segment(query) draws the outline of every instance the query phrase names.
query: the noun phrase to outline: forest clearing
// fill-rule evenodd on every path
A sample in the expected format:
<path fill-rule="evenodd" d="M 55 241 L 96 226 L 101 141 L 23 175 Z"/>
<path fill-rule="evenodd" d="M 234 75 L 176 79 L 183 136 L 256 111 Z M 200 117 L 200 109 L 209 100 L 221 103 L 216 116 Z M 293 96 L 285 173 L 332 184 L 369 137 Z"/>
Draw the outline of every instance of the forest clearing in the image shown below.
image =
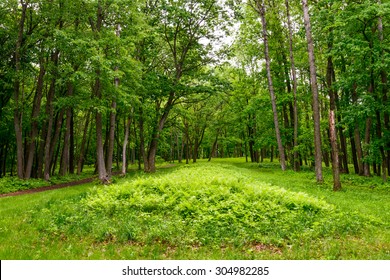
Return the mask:
<path fill-rule="evenodd" d="M 1 0 L 0 9 L 0 259 L 390 259 L 390 105 L 389 101 L 390 37 L 390 2 L 377 0 Z"/>
<path fill-rule="evenodd" d="M 316 184 L 314 172 L 307 170 L 297 173 L 290 171 L 282 172 L 276 163 L 251 164 L 242 159 L 217 159 L 210 162 L 202 161 L 189 165 L 183 164 L 159 169 L 153 174 L 132 171 L 123 178 L 115 177 L 112 185 L 102 185 L 97 181 L 88 184 L 33 194 L 0 198 L 0 259 L 7 259 L 390 259 L 390 184 L 377 181 L 368 180 L 355 175 L 343 175 L 344 191 L 332 192 L 331 175 L 330 169 L 324 169 L 325 184 Z"/>

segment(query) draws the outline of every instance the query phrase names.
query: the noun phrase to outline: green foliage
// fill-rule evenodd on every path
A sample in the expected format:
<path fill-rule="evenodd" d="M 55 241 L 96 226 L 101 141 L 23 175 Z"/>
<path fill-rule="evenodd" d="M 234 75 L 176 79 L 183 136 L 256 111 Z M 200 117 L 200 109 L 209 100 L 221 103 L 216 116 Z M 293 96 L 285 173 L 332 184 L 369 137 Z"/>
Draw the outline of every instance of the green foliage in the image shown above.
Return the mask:
<path fill-rule="evenodd" d="M 227 165 L 219 164 L 217 165 L 183 166 L 172 173 L 150 176 L 141 176 L 131 179 L 125 179 L 114 185 L 96 188 L 84 197 L 79 197 L 72 201 L 66 200 L 59 203 L 48 203 L 44 208 L 40 207 L 31 217 L 31 222 L 40 230 L 51 236 L 78 236 L 82 238 L 88 236 L 97 242 L 134 242 L 152 244 L 158 240 L 179 246 L 197 245 L 201 246 L 217 245 L 244 246 L 251 243 L 260 243 L 278 245 L 293 243 L 297 240 L 308 240 L 337 235 L 356 234 L 372 222 L 356 213 L 345 214 L 324 200 L 316 198 L 301 192 L 295 192 L 248 178 L 240 169 Z"/>
<path fill-rule="evenodd" d="M 8 176 L 0 178 L 0 194 L 3 194 L 32 189 L 53 185 L 65 183 L 72 182 L 93 176 L 92 172 L 86 172 L 81 175 L 72 174 L 65 176 L 53 176 L 50 181 L 46 181 L 42 179 L 33 179 L 25 180 L 14 177 Z"/>
<path fill-rule="evenodd" d="M 4 177 L 0 179 L 0 194 L 15 192 L 17 191 L 37 188 L 48 185 L 48 182 L 45 181 L 40 179 L 36 179 L 24 180 L 13 177 Z"/>
<path fill-rule="evenodd" d="M 5 259 L 260 259 L 389 259 L 390 215 L 386 210 L 389 206 L 389 185 L 376 180 L 374 186 L 369 185 L 370 179 L 349 175 L 343 176 L 343 191 L 334 194 L 330 185 L 330 172 L 325 172 L 325 185 L 317 185 L 313 174 L 309 170 L 298 173 L 291 171 L 281 172 L 277 163 L 245 164 L 242 159 L 216 160 L 210 163 L 200 162 L 195 165 L 185 165 L 168 169 L 159 169 L 156 174 L 131 173 L 130 177 L 121 178 L 112 186 L 95 186 L 91 184 L 15 197 L 1 198 L 0 215 L 0 258 Z"/>

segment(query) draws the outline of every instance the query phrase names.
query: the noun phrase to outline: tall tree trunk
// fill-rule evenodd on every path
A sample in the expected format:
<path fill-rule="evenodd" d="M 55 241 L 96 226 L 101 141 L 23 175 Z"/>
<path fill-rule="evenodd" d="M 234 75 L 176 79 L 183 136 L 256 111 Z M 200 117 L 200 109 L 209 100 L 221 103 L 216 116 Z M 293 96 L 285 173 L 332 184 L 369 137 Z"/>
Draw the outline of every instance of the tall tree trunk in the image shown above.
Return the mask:
<path fill-rule="evenodd" d="M 96 111 L 96 146 L 97 166 L 98 176 L 100 180 L 104 183 L 107 183 L 107 172 L 105 166 L 104 150 L 103 139 L 103 126 L 102 113 L 98 111 Z M 100 79 L 96 77 L 94 92 L 95 90 L 95 95 L 99 99 L 101 99 L 101 84 Z M 100 72 L 99 69 L 97 72 L 99 78 Z"/>
<path fill-rule="evenodd" d="M 294 127 L 293 141 L 294 151 L 294 166 L 293 164 L 294 171 L 300 171 L 300 167 L 299 156 L 297 146 L 298 148 L 298 117 L 297 94 L 297 81 L 295 63 L 293 51 L 293 37 L 289 7 L 289 1 L 287 0 L 285 2 L 287 17 L 287 21 L 289 33 L 289 49 L 291 68 L 293 83 L 293 89 L 294 107 L 293 105 Z"/>
<path fill-rule="evenodd" d="M 317 182 L 321 183 L 323 182 L 322 167 L 321 141 L 320 115 L 319 102 L 319 96 L 317 83 L 315 59 L 313 42 L 311 30 L 311 26 L 307 0 L 302 0 L 302 4 L 304 16 L 304 22 L 306 33 L 309 60 L 310 68 L 310 79 L 313 98 L 313 109 L 314 131 L 314 136 L 315 154 L 314 152 L 315 160 L 315 170 Z"/>
<path fill-rule="evenodd" d="M 64 136 L 63 149 L 62 153 L 60 166 L 59 175 L 64 176 L 68 173 L 69 169 L 70 149 L 71 128 L 72 110 L 69 106 L 67 109 L 66 107 L 66 121 L 65 128 L 66 128 Z M 67 96 L 70 97 L 73 95 L 74 85 L 70 82 L 68 82 L 67 89 Z"/>
<path fill-rule="evenodd" d="M 26 14 L 28 2 L 21 0 L 19 0 L 22 8 L 21 15 L 19 22 L 18 31 L 18 36 L 15 49 L 14 57 L 16 74 L 14 84 L 14 100 L 15 104 L 14 113 L 14 126 L 16 139 L 17 161 L 17 174 L 20 179 L 24 178 L 24 159 L 23 136 L 22 129 L 23 101 L 21 95 L 20 85 L 21 83 L 21 53 L 23 42 L 24 25 L 26 18 Z"/>
<path fill-rule="evenodd" d="M 383 181 L 386 182 L 387 180 L 387 168 L 390 173 L 390 143 L 388 142 L 384 144 L 385 147 L 381 146 L 382 161 L 383 177 Z M 387 74 L 386 69 L 382 67 L 380 72 L 381 78 L 382 99 L 383 105 L 384 103 L 385 108 L 388 108 L 388 100 L 387 96 L 388 86 Z M 383 28 L 382 17 L 378 17 L 378 31 L 380 43 L 383 44 L 384 37 L 383 36 Z M 389 112 L 385 109 L 384 116 L 384 128 L 388 133 L 390 130 L 390 126 L 389 122 L 390 122 Z M 382 46 L 381 51 L 381 59 L 383 63 L 384 57 L 384 50 Z M 384 150 L 385 148 L 387 151 L 387 156 Z M 381 1 L 377 2 L 381 5 Z"/>
<path fill-rule="evenodd" d="M 98 176 L 102 183 L 107 183 L 108 181 L 104 154 L 103 135 L 103 119 L 102 112 L 96 110 L 96 157 L 97 155 L 96 161 Z M 92 19 L 90 19 L 91 27 L 92 31 L 95 33 L 95 37 L 98 38 L 100 32 L 103 25 L 104 13 L 102 4 L 102 0 L 99 0 L 97 4 L 98 4 L 96 12 L 96 24 L 93 23 Z M 101 74 L 101 70 L 99 68 L 95 70 L 96 74 L 95 84 L 93 90 L 95 96 L 98 100 L 102 100 L 102 87 L 100 78 Z"/>
<path fill-rule="evenodd" d="M 337 106 L 336 99 L 336 94 L 333 85 L 335 81 L 334 67 L 333 65 L 332 56 L 328 54 L 326 79 L 330 101 L 329 122 L 330 141 L 332 152 L 332 164 L 333 186 L 333 191 L 337 191 L 341 190 L 340 171 L 339 156 L 337 139 L 336 118 L 336 110 Z M 328 46 L 328 52 L 331 53 L 333 46 L 333 32 L 331 28 L 330 30 Z"/>
<path fill-rule="evenodd" d="M 54 99 L 56 82 L 55 73 L 54 74 L 50 84 L 49 90 L 47 95 L 46 106 L 45 111 L 48 119 L 47 122 L 47 129 L 45 141 L 44 164 L 44 170 L 43 177 L 46 181 L 50 179 L 50 169 L 52 158 L 51 149 L 53 124 L 54 114 L 54 107 L 53 103 Z M 56 68 L 58 61 L 59 55 L 59 51 L 55 51 L 51 56 L 51 60 Z"/>
<path fill-rule="evenodd" d="M 107 175 L 105 165 L 104 157 L 103 138 L 103 131 L 102 127 L 103 127 L 102 117 L 102 113 L 98 112 L 96 112 L 96 148 L 97 162 L 97 166 L 98 176 L 101 181 L 105 183 L 107 182 Z"/>
<path fill-rule="evenodd" d="M 363 160 L 363 153 L 361 145 L 361 140 L 359 128 L 359 124 L 358 120 L 355 120 L 354 135 L 354 141 L 356 148 L 357 159 L 359 171 L 358 173 L 361 177 L 364 173 Z M 358 97 L 357 96 L 357 85 L 355 82 L 352 89 L 352 100 L 353 104 L 357 104 Z"/>
<path fill-rule="evenodd" d="M 31 173 L 35 154 L 36 148 L 36 139 L 38 135 L 38 119 L 40 112 L 41 104 L 43 93 L 44 82 L 44 78 L 46 71 L 44 65 L 44 61 L 41 57 L 40 62 L 40 69 L 38 77 L 36 90 L 34 98 L 31 119 L 32 123 L 27 155 L 26 166 L 24 175 L 25 179 L 29 179 L 31 177 Z"/>
<path fill-rule="evenodd" d="M 269 92 L 270 94 L 273 112 L 274 123 L 276 136 L 278 147 L 280 159 L 281 168 L 283 171 L 286 170 L 285 155 L 284 148 L 282 142 L 279 126 L 278 114 L 277 110 L 276 101 L 271 73 L 270 61 L 268 45 L 267 30 L 266 20 L 265 15 L 265 9 L 264 0 L 261 1 L 263 2 L 257 1 L 257 7 L 261 18 L 262 24 L 262 28 L 264 47 L 264 52 L 266 63 L 268 83 Z"/>

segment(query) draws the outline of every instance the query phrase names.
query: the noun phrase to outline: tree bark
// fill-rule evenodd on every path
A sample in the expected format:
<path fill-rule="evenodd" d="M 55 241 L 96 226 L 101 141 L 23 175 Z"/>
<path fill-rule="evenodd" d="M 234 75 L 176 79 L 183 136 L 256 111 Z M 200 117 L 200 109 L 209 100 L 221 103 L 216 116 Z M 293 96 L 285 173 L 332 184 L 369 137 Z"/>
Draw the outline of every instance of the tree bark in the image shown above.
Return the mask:
<path fill-rule="evenodd" d="M 83 136 L 80 148 L 80 153 L 78 161 L 77 172 L 78 175 L 81 174 L 83 165 L 85 159 L 85 155 L 87 139 L 89 125 L 90 117 L 90 113 L 88 110 L 86 118 L 83 132 Z"/>
<path fill-rule="evenodd" d="M 140 133 L 139 131 L 140 137 L 140 154 L 139 158 L 143 158 L 142 159 L 144 163 L 144 170 L 147 170 L 148 168 L 148 163 L 147 156 L 145 150 L 145 145 L 144 128 L 144 124 L 143 113 L 142 104 L 139 110 L 139 127 Z"/>
<path fill-rule="evenodd" d="M 108 179 L 111 178 L 112 172 L 113 154 L 114 150 L 115 138 L 116 116 L 116 108 L 117 106 L 116 101 L 112 101 L 110 116 L 110 125 L 109 134 L 108 145 L 107 158 L 106 167 Z"/>
<path fill-rule="evenodd" d="M 196 135 L 195 136 L 195 140 L 193 154 L 193 163 L 196 163 L 198 157 L 199 151 L 199 147 L 200 147 L 203 140 L 206 128 L 206 126 L 204 126 L 200 129 L 202 130 L 197 132 L 200 132 L 200 136 Z"/>
<path fill-rule="evenodd" d="M 123 145 L 122 150 L 122 172 L 121 170 L 122 175 L 125 175 L 127 171 L 127 159 L 126 159 L 128 140 L 129 136 L 129 132 L 132 120 L 131 116 L 130 115 L 127 119 L 127 120 L 125 123 L 125 132 Z"/>
<path fill-rule="evenodd" d="M 219 129 L 216 134 L 216 137 L 213 143 L 211 152 L 210 153 L 208 161 L 211 161 L 211 157 L 212 158 L 214 153 L 215 153 L 218 141 L 219 135 Z"/>
<path fill-rule="evenodd" d="M 262 24 L 262 28 L 264 47 L 264 52 L 266 63 L 267 75 L 269 92 L 270 94 L 273 112 L 274 123 L 276 136 L 278 147 L 280 159 L 281 168 L 284 172 L 286 170 L 285 155 L 284 148 L 282 142 L 279 126 L 278 112 L 277 110 L 276 101 L 273 84 L 271 72 L 269 52 L 268 42 L 267 29 L 267 25 L 265 15 L 265 9 L 264 0 L 263 0 L 261 4 L 260 1 L 257 1 L 257 7 L 261 18 Z"/>
<path fill-rule="evenodd" d="M 356 148 L 357 159 L 358 167 L 359 170 L 358 173 L 361 177 L 364 173 L 363 162 L 363 153 L 361 145 L 361 140 L 359 128 L 359 124 L 357 119 L 355 120 L 354 135 L 354 141 Z M 352 89 L 352 100 L 353 104 L 357 105 L 357 90 L 356 92 L 357 86 L 355 82 Z"/>
<path fill-rule="evenodd" d="M 337 191 L 341 190 L 340 172 L 339 153 L 338 145 L 337 141 L 336 116 L 336 110 L 337 106 L 336 99 L 336 93 L 333 88 L 333 84 L 335 80 L 334 68 L 332 58 L 328 53 L 326 79 L 328 90 L 330 102 L 329 121 L 329 125 L 330 141 L 332 152 L 332 164 L 333 186 L 333 191 Z M 330 30 L 328 46 L 328 52 L 331 53 L 333 46 L 333 32 L 331 28 Z"/>
<path fill-rule="evenodd" d="M 37 82 L 37 86 L 34 98 L 31 119 L 32 124 L 31 127 L 30 139 L 29 142 L 27 156 L 25 171 L 24 175 L 25 179 L 29 179 L 31 177 L 31 173 L 35 154 L 36 148 L 36 139 L 38 135 L 38 119 L 40 112 L 41 104 L 43 93 L 44 81 L 44 77 L 46 72 L 43 59 L 40 59 L 40 68 Z"/>
<path fill-rule="evenodd" d="M 157 127 L 155 127 L 152 133 L 152 138 L 150 143 L 148 149 L 147 157 L 146 158 L 147 162 L 144 167 L 144 171 L 148 173 L 152 173 L 156 171 L 155 160 L 156 155 L 158 146 L 158 142 L 160 137 L 160 133 L 161 133 L 164 127 L 170 111 L 174 104 L 174 99 L 175 93 L 171 92 L 166 104 L 164 107 L 163 112 L 160 118 L 159 118 Z"/>
<path fill-rule="evenodd" d="M 69 106 L 67 109 L 66 107 L 66 121 L 65 128 L 66 128 L 64 136 L 63 149 L 62 153 L 60 166 L 59 175 L 64 176 L 68 173 L 69 169 L 70 149 L 71 128 L 72 110 Z M 67 88 L 67 97 L 70 98 L 73 94 L 74 87 L 72 83 L 68 81 Z"/>
<path fill-rule="evenodd" d="M 335 126 L 336 126 L 335 110 L 330 110 L 329 116 L 330 134 L 330 138 L 332 149 L 332 163 L 333 185 L 333 191 L 337 191 L 341 190 L 340 172 L 339 167 L 338 147 L 337 146 L 337 131 Z"/>
<path fill-rule="evenodd" d="M 383 181 L 386 182 L 387 180 L 387 168 L 390 172 L 390 143 L 388 142 L 381 147 L 383 176 Z M 385 68 L 381 68 L 380 75 L 381 75 L 382 101 L 385 107 L 388 108 L 388 100 L 387 96 L 388 86 L 387 73 Z M 383 34 L 383 28 L 382 17 L 378 17 L 378 31 L 380 43 L 382 44 L 384 39 Z M 390 129 L 389 120 L 390 122 L 389 112 L 385 110 L 384 115 L 384 128 L 388 133 Z M 384 50 L 382 46 L 381 51 L 381 59 L 383 63 L 384 57 Z M 387 151 L 387 156 L 384 150 L 385 148 Z M 377 2 L 381 5 L 381 1 Z"/>
<path fill-rule="evenodd" d="M 70 129 L 70 138 L 69 157 L 69 174 L 74 174 L 75 164 L 75 148 L 74 129 L 74 112 L 73 108 L 71 108 L 71 112 Z"/>
<path fill-rule="evenodd" d="M 364 141 L 363 157 L 365 161 L 364 160 L 363 167 L 363 172 L 364 176 L 369 177 L 370 175 L 370 169 L 368 159 L 369 154 L 368 147 L 370 143 L 371 129 L 372 125 L 372 121 L 371 117 L 367 117 L 366 122 L 365 134 Z"/>
<path fill-rule="evenodd" d="M 350 140 L 352 156 L 354 167 L 355 174 L 359 174 L 359 167 L 357 153 L 355 141 L 352 131 L 350 131 Z"/>
<path fill-rule="evenodd" d="M 26 15 L 27 7 L 28 3 L 22 0 L 19 1 L 22 7 L 21 17 L 19 21 L 18 32 L 18 36 L 15 48 L 14 58 L 15 62 L 15 67 L 16 75 L 14 83 L 14 99 L 15 103 L 14 114 L 14 126 L 16 139 L 17 161 L 17 174 L 20 179 L 24 178 L 24 153 L 23 142 L 22 121 L 23 109 L 21 94 L 20 90 L 21 78 L 21 69 L 22 71 L 21 62 L 21 54 L 23 42 L 24 24 L 26 19 Z"/>
<path fill-rule="evenodd" d="M 52 157 L 51 150 L 51 145 L 53 125 L 54 112 L 54 108 L 53 104 L 55 92 L 56 78 L 54 73 L 54 77 L 52 78 L 47 97 L 45 112 L 48 117 L 47 124 L 47 129 L 45 141 L 44 164 L 44 170 L 43 177 L 46 181 L 50 179 L 50 169 Z M 51 56 L 51 60 L 56 68 L 57 64 L 58 66 L 59 51 L 55 51 Z"/>
<path fill-rule="evenodd" d="M 304 22 L 306 34 L 308 50 L 309 61 L 310 67 L 310 79 L 313 98 L 313 109 L 314 131 L 314 141 L 315 149 L 314 153 L 315 159 L 315 168 L 316 178 L 318 183 L 323 183 L 322 166 L 321 141 L 320 113 L 319 106 L 319 96 L 317 83 L 316 72 L 316 68 L 313 42 L 311 30 L 311 26 L 307 0 L 302 0 L 302 4 L 304 16 Z"/>
<path fill-rule="evenodd" d="M 293 169 L 294 167 L 294 171 L 300 171 L 300 167 L 299 156 L 297 146 L 298 148 L 298 117 L 297 94 L 297 81 L 295 63 L 293 51 L 293 37 L 289 7 L 289 1 L 287 0 L 285 2 L 287 17 L 287 21 L 289 33 L 289 49 L 291 68 L 293 83 L 293 96 L 294 100 L 293 111 L 294 129 L 293 138 L 294 162 Z"/>

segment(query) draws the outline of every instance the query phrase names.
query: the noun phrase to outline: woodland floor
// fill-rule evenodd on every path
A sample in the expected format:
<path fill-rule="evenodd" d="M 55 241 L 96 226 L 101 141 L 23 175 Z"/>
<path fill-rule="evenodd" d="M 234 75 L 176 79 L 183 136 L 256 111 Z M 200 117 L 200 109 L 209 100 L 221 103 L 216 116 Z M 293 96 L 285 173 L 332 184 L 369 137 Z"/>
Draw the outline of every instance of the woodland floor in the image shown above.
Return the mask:
<path fill-rule="evenodd" d="M 390 183 L 383 184 L 379 177 L 365 178 L 351 174 L 342 176 L 343 190 L 336 193 L 332 191 L 331 172 L 325 168 L 325 184 L 316 185 L 314 172 L 308 169 L 298 173 L 289 170 L 282 173 L 277 163 L 266 162 L 258 164 L 245 163 L 245 159 L 214 159 L 211 163 L 201 159 L 197 164 L 167 164 L 159 166 L 155 174 L 146 174 L 132 169 L 125 177 L 113 176 L 111 185 L 101 185 L 91 172 L 87 178 L 45 186 L 39 185 L 35 189 L 25 190 L 0 195 L 0 259 L 390 259 Z M 7 183 L 26 183 L 4 178 Z"/>
<path fill-rule="evenodd" d="M 31 189 L 18 191 L 4 194 L 0 194 L 0 197 L 17 196 L 21 195 L 30 194 L 41 192 L 58 189 L 65 188 L 67 187 L 80 185 L 93 182 L 97 178 L 95 177 L 89 177 L 91 178 L 87 178 L 70 182 L 63 183 L 47 186 Z"/>

